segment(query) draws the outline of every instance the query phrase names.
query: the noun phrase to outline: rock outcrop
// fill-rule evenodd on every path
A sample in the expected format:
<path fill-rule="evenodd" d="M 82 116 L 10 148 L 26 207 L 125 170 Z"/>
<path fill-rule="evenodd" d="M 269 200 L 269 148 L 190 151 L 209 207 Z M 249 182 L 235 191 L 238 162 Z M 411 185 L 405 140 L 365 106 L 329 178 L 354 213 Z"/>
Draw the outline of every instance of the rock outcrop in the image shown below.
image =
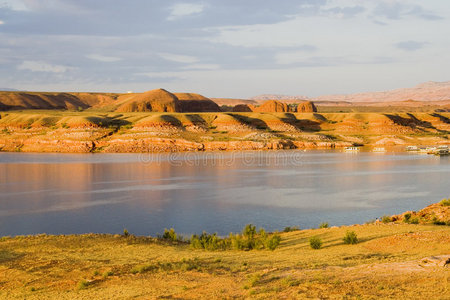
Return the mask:
<path fill-rule="evenodd" d="M 317 112 L 317 109 L 313 102 L 309 101 L 304 102 L 300 103 L 299 103 L 297 107 L 297 112 L 301 113 L 306 112 Z"/>
<path fill-rule="evenodd" d="M 173 94 L 163 89 L 156 89 L 140 94 L 135 94 L 128 98 L 123 101 L 116 110 L 118 112 L 181 112 L 181 110 L 178 98 Z"/>
<path fill-rule="evenodd" d="M 432 204 L 417 212 L 415 211 L 409 211 L 399 215 L 394 215 L 390 217 L 391 221 L 394 222 L 415 223 L 426 224 L 434 223 L 440 225 L 450 225 L 450 206 L 444 205 L 445 199 L 440 203 L 436 203 Z"/>
<path fill-rule="evenodd" d="M 268 100 L 261 105 L 257 107 L 255 107 L 254 111 L 259 112 L 291 112 L 290 107 L 285 103 L 279 102 L 281 101 L 272 100 Z"/>
<path fill-rule="evenodd" d="M 255 106 L 251 104 L 239 104 L 235 106 L 234 106 L 232 110 L 234 112 L 253 112 L 255 110 Z"/>
<path fill-rule="evenodd" d="M 210 99 L 198 94 L 192 93 L 173 93 L 179 100 L 180 106 L 182 112 L 221 112 L 220 107 L 214 102 Z"/>

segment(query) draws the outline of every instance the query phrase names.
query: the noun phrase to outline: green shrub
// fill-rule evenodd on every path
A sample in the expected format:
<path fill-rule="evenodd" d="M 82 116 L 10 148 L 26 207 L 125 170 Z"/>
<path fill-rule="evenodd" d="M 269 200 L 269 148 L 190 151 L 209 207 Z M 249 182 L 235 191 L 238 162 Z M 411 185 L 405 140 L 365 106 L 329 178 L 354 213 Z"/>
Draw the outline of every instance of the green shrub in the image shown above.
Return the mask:
<path fill-rule="evenodd" d="M 327 222 L 323 222 L 319 224 L 319 228 L 328 228 L 329 227 L 329 223 Z"/>
<path fill-rule="evenodd" d="M 123 231 L 123 235 L 124 237 L 128 237 L 129 235 L 129 233 L 127 229 L 124 229 Z"/>
<path fill-rule="evenodd" d="M 106 271 L 103 273 L 103 277 L 105 278 L 109 277 L 113 275 L 113 272 L 111 271 Z"/>
<path fill-rule="evenodd" d="M 388 223 L 392 222 L 392 220 L 390 216 L 384 215 L 381 219 L 382 222 L 384 223 Z"/>
<path fill-rule="evenodd" d="M 164 233 L 162 237 L 164 239 L 172 241 L 178 241 L 178 236 L 173 228 L 170 228 L 170 230 L 166 229 L 164 229 Z"/>
<path fill-rule="evenodd" d="M 416 216 L 414 219 L 413 217 L 410 221 L 411 224 L 419 224 L 419 220 Z"/>
<path fill-rule="evenodd" d="M 266 239 L 265 242 L 265 247 L 268 249 L 273 251 L 274 250 L 277 248 L 281 241 L 281 237 L 277 234 L 275 234 L 271 237 Z"/>
<path fill-rule="evenodd" d="M 217 250 L 225 250 L 230 249 L 241 250 L 264 249 L 275 250 L 281 242 L 281 237 L 277 234 L 267 234 L 265 230 L 261 228 L 257 231 L 255 226 L 251 224 L 247 224 L 240 234 L 236 234 L 230 233 L 227 238 L 220 238 L 216 233 L 210 234 L 204 232 L 200 235 L 193 234 L 189 241 L 192 248 L 197 249 L 203 249 L 212 251 Z"/>
<path fill-rule="evenodd" d="M 433 224 L 436 225 L 446 225 L 446 222 L 444 221 L 439 220 L 437 217 L 434 217 L 433 220 Z"/>
<path fill-rule="evenodd" d="M 247 224 L 244 228 L 242 232 L 243 236 L 247 238 L 248 239 L 253 239 L 256 234 L 256 226 L 255 226 L 252 224 Z"/>
<path fill-rule="evenodd" d="M 80 290 L 87 289 L 89 285 L 89 282 L 85 280 L 80 280 L 82 281 L 79 281 L 77 286 L 78 290 Z"/>
<path fill-rule="evenodd" d="M 440 202 L 441 205 L 444 206 L 450 206 L 450 199 L 442 199 Z"/>
<path fill-rule="evenodd" d="M 250 287 L 254 287 L 258 284 L 261 279 L 261 275 L 259 274 L 254 274 L 250 276 L 249 275 L 248 284 Z"/>
<path fill-rule="evenodd" d="M 321 239 L 318 237 L 312 237 L 309 239 L 310 247 L 313 249 L 319 249 L 321 248 L 323 243 Z"/>
<path fill-rule="evenodd" d="M 209 234 L 205 232 L 203 232 L 200 236 L 193 234 L 190 240 L 191 247 L 197 249 L 204 249 L 212 251 L 217 250 L 224 250 L 228 248 L 228 244 L 226 240 L 222 239 L 217 236 L 217 233 L 211 234 Z"/>
<path fill-rule="evenodd" d="M 411 218 L 411 213 L 408 213 L 404 214 L 404 220 L 402 220 L 406 223 L 409 223 Z"/>
<path fill-rule="evenodd" d="M 152 271 L 154 271 L 158 269 L 158 266 L 156 265 L 142 265 L 134 267 L 131 271 L 132 274 L 140 273 L 140 274 Z"/>
<path fill-rule="evenodd" d="M 295 226 L 292 227 L 288 226 L 284 228 L 283 232 L 291 232 L 300 230 L 299 227 Z"/>
<path fill-rule="evenodd" d="M 343 239 L 344 243 L 347 244 L 356 244 L 358 243 L 358 239 L 356 233 L 353 231 L 347 231 Z"/>

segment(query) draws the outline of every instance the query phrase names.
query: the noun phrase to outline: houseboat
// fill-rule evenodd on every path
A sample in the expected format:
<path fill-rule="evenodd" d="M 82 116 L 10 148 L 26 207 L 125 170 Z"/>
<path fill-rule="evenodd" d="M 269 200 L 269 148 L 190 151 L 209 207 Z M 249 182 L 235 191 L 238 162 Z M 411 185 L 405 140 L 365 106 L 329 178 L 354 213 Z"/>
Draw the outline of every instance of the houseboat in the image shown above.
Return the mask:
<path fill-rule="evenodd" d="M 419 151 L 419 147 L 415 146 L 407 146 L 406 149 L 406 151 Z"/>
<path fill-rule="evenodd" d="M 344 150 L 346 152 L 358 152 L 360 151 L 359 147 L 345 147 Z"/>
<path fill-rule="evenodd" d="M 374 148 L 373 148 L 372 152 L 382 153 L 386 152 L 386 149 L 383 147 L 376 147 Z"/>

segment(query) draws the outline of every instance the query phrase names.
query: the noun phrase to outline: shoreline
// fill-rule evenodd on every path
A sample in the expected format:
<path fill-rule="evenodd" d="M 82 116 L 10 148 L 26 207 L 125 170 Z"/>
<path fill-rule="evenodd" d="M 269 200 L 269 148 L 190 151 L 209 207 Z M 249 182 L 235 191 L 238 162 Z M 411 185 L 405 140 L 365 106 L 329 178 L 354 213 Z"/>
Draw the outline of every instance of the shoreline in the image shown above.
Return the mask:
<path fill-rule="evenodd" d="M 450 113 L 433 114 L 425 113 L 401 113 L 393 115 L 378 113 L 120 113 L 81 112 L 27 111 L 0 112 L 0 151 L 7 152 L 104 153 L 146 153 L 263 150 L 314 149 L 336 149 L 353 146 L 367 146 L 378 147 L 416 145 L 450 145 L 450 125 L 447 121 L 450 117 Z"/>

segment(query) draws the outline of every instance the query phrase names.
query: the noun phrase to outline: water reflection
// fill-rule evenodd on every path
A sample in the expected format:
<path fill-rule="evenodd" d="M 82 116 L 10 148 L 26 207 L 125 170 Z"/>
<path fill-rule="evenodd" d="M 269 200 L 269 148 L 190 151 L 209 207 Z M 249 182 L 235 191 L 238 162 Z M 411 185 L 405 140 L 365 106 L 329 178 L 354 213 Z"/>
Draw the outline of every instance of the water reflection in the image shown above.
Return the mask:
<path fill-rule="evenodd" d="M 30 234 L 44 232 L 58 234 L 93 232 L 119 233 L 125 228 L 136 234 L 160 234 L 164 228 L 173 227 L 179 232 L 187 234 L 204 230 L 221 234 L 240 230 L 244 224 L 251 222 L 271 230 L 281 229 L 285 226 L 315 227 L 320 221 L 327 221 L 334 225 L 360 223 L 384 214 L 398 213 L 407 210 L 420 208 L 449 195 L 447 174 L 450 169 L 449 160 L 428 156 L 360 153 L 356 155 L 326 151 L 313 151 L 305 153 L 299 151 L 257 152 L 208 154 L 172 154 L 151 156 L 106 154 L 86 155 L 0 153 L 0 235 Z"/>

